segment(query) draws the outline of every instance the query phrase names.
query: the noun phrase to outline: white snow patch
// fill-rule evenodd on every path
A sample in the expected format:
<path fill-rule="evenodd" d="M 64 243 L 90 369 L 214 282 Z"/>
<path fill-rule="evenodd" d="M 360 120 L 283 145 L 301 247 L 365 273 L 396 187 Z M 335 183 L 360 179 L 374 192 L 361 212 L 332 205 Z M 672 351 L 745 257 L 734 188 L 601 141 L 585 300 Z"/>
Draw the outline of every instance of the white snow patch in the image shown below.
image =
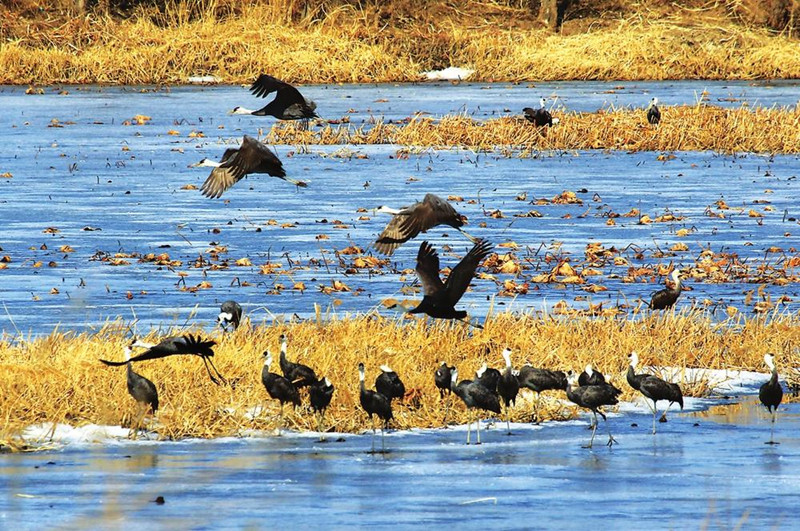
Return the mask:
<path fill-rule="evenodd" d="M 221 78 L 211 75 L 202 75 L 200 76 L 190 76 L 186 79 L 188 83 L 197 84 L 215 84 L 221 82 Z"/>
<path fill-rule="evenodd" d="M 470 69 L 457 67 L 449 67 L 442 70 L 436 70 L 424 72 L 420 75 L 428 80 L 464 80 L 470 77 L 475 71 L 474 69 Z"/>

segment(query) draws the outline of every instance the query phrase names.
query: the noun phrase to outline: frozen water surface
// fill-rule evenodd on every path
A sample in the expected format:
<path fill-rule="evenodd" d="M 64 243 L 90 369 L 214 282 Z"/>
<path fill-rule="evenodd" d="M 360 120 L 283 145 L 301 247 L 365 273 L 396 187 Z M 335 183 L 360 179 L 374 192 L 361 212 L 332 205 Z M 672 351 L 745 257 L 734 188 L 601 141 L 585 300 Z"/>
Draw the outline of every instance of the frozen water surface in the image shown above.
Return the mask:
<path fill-rule="evenodd" d="M 527 296 L 495 299 L 494 309 L 544 310 L 562 299 L 577 307 L 603 302 L 606 306 L 647 300 L 664 279 L 653 275 L 633 284 L 621 282 L 630 267 L 664 265 L 692 266 L 702 249 L 733 254 L 755 270 L 757 263 L 781 269 L 796 252 L 798 165 L 796 156 L 724 155 L 709 153 L 677 153 L 674 159 L 659 161 L 656 153 L 587 152 L 543 153 L 533 160 L 460 150 L 432 151 L 397 158 L 397 146 L 274 146 L 290 176 L 310 182 L 304 190 L 267 176 L 252 176 L 231 189 L 219 200 L 210 200 L 185 185 L 201 186 L 209 170 L 186 167 L 206 156 L 218 160 L 227 146 L 274 124 L 273 119 L 225 114 L 237 104 L 255 107 L 262 103 L 243 88 L 219 86 L 147 90 L 100 87 L 66 87 L 68 95 L 49 88 L 44 95 L 25 95 L 22 87 L 0 88 L 4 112 L 0 125 L 0 172 L 12 175 L 0 180 L 0 256 L 10 260 L 0 272 L 0 325 L 5 332 L 47 333 L 56 325 L 69 329 L 96 327 L 107 319 L 137 317 L 144 328 L 212 322 L 222 301 L 236 298 L 256 322 L 282 315 L 312 316 L 314 303 L 340 314 L 378 308 L 388 316 L 398 312 L 381 307 L 383 298 L 419 298 L 399 289 L 417 282 L 412 270 L 419 241 L 405 244 L 381 270 L 355 273 L 352 256 L 335 254 L 352 244 L 366 250 L 389 218 L 357 210 L 409 204 L 428 192 L 464 198 L 456 207 L 470 219 L 468 231 L 496 243 L 517 242 L 517 257 L 530 267 L 517 282 L 552 269 L 552 257 L 569 256 L 580 266 L 587 242 L 620 249 L 627 262 L 593 265 L 604 274 L 596 279 L 607 291 L 590 295 L 577 286 L 533 283 Z M 672 82 L 668 83 L 595 83 L 416 85 L 306 86 L 302 91 L 319 102 L 322 116 L 337 119 L 349 114 L 353 128 L 369 123 L 373 118 L 402 119 L 418 111 L 438 116 L 465 111 L 480 119 L 519 110 L 542 95 L 556 97 L 567 109 L 592 111 L 605 106 L 643 106 L 654 93 L 666 104 L 692 103 L 704 89 L 711 103 L 727 106 L 795 104 L 797 83 Z M 706 301 L 713 308 L 735 306 L 750 313 L 747 296 L 763 285 L 762 295 L 773 301 L 786 296 L 779 308 L 796 311 L 797 283 L 765 286 L 746 276 L 721 284 L 689 282 L 680 307 Z M 479 279 L 461 303 L 473 316 L 482 317 L 506 276 L 499 275 L 496 282 Z M 443 266 L 453 266 L 469 245 L 455 230 L 434 229 L 427 236 L 441 250 Z M 606 225 L 609 215 L 627 213 L 635 207 L 652 217 L 671 212 L 681 221 L 639 225 L 636 218 L 617 218 L 615 227 Z M 537 198 L 552 198 L 565 191 L 576 191 L 583 205 L 532 205 Z M 160 265 L 138 259 L 149 253 L 167 253 L 175 263 Z M 719 199 L 731 207 L 724 219 L 709 216 Z M 334 279 L 343 281 L 351 291 L 324 293 Z M 210 268 L 210 250 L 217 246 L 223 268 Z M 151 117 L 146 125 L 122 125 L 139 113 Z M 657 257 L 676 243 L 685 243 L 690 250 Z M 262 275 L 259 267 L 270 262 L 281 267 Z M 535 210 L 543 217 L 514 217 Z M 252 265 L 234 265 L 239 259 L 249 259 Z M 752 209 L 765 217 L 749 217 Z"/>
<path fill-rule="evenodd" d="M 0 465 L 4 495 L 0 501 L 0 527 L 31 530 L 54 526 L 92 528 L 148 524 L 156 528 L 226 528 L 290 526 L 326 529 L 348 526 L 383 528 L 423 524 L 469 528 L 531 529 L 546 528 L 585 529 L 589 518 L 609 529 L 718 529 L 749 528 L 796 529 L 800 464 L 800 408 L 794 403 L 782 409 L 775 436 L 781 445 L 764 445 L 769 436 L 769 421 L 752 396 L 741 402 L 681 413 L 673 412 L 654 437 L 650 432 L 651 416 L 641 408 L 609 416 L 608 424 L 619 443 L 609 450 L 602 420 L 593 450 L 580 447 L 589 441 L 588 414 L 575 421 L 537 425 L 514 424 L 511 438 L 500 421 L 483 433 L 484 445 L 464 445 L 464 428 L 389 433 L 386 454 L 370 454 L 370 435 L 329 435 L 329 442 L 319 443 L 313 434 L 209 441 L 159 442 L 138 441 L 68 446 L 61 451 L 1 456 Z M 706 408 L 711 401 L 695 401 L 695 407 Z M 152 502 L 163 495 L 164 505 Z"/>

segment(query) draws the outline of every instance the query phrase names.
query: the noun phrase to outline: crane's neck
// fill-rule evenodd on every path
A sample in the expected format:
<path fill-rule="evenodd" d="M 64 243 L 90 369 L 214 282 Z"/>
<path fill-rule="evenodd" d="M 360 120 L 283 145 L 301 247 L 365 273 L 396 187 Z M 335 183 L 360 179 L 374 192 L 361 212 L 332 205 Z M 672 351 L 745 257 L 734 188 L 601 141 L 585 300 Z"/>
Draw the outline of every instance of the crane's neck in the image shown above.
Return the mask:
<path fill-rule="evenodd" d="M 264 358 L 264 365 L 267 369 L 271 366 L 272 360 L 272 356 L 270 352 L 268 351 Z"/>
<path fill-rule="evenodd" d="M 508 369 L 512 369 L 512 365 L 510 356 L 511 352 L 510 349 L 505 349 L 502 354 L 503 357 L 505 361 L 507 370 Z"/>
<path fill-rule="evenodd" d="M 638 364 L 639 360 L 638 356 L 636 353 L 632 353 L 629 358 L 629 365 L 632 371 L 633 370 L 634 370 Z"/>
<path fill-rule="evenodd" d="M 125 349 L 125 360 L 126 362 L 130 362 L 131 358 L 132 350 L 130 346 L 126 346 Z"/>
<path fill-rule="evenodd" d="M 594 372 L 593 369 L 592 364 L 587 364 L 586 368 L 585 366 L 585 371 L 588 376 L 590 377 L 592 376 Z"/>
<path fill-rule="evenodd" d="M 257 111 L 249 109 L 239 106 L 233 109 L 230 113 L 230 114 L 237 115 L 243 115 L 252 114 L 256 112 Z"/>
<path fill-rule="evenodd" d="M 149 349 L 155 346 L 155 344 L 151 343 L 144 342 L 137 339 L 130 345 L 133 347 L 137 347 L 142 348 Z"/>
<path fill-rule="evenodd" d="M 678 270 L 677 269 L 672 271 L 671 277 L 674 284 L 674 288 L 672 288 L 676 291 L 680 291 L 682 286 L 681 287 L 681 283 Z"/>
<path fill-rule="evenodd" d="M 451 372 L 451 380 L 450 384 L 451 390 L 455 390 L 457 386 L 458 373 L 457 369 L 454 368 Z"/>

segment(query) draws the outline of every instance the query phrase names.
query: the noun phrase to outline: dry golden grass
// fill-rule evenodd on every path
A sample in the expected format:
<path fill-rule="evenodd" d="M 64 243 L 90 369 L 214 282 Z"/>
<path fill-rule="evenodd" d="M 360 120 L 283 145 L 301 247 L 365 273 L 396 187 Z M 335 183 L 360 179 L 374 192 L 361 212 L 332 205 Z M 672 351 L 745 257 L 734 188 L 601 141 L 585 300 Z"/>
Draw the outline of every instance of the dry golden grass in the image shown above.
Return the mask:
<path fill-rule="evenodd" d="M 800 57 L 797 39 L 743 26 L 724 16 L 700 16 L 688 10 L 669 17 L 638 14 L 602 23 L 573 34 L 553 34 L 539 28 L 526 8 L 491 2 L 431 3 L 425 10 L 400 2 L 330 5 L 291 0 L 242 4 L 220 1 L 169 3 L 164 11 L 140 9 L 134 17 L 121 20 L 97 14 L 61 19 L 46 19 L 43 12 L 28 19 L 11 9 L 2 12 L 8 22 L 0 26 L 0 83 L 20 84 L 81 83 L 185 83 L 189 76 L 213 74 L 226 83 L 249 83 L 259 72 L 268 72 L 295 83 L 415 81 L 421 71 L 454 65 L 473 68 L 478 81 L 576 80 L 800 78 Z"/>
<path fill-rule="evenodd" d="M 278 124 L 266 135 L 269 142 L 281 144 L 394 144 L 405 146 L 444 148 L 457 146 L 477 150 L 488 150 L 510 148 L 521 149 L 522 156 L 529 156 L 541 150 L 611 149 L 630 151 L 652 151 L 707 150 L 719 152 L 800 153 L 800 107 L 786 108 L 742 108 L 727 109 L 701 104 L 691 106 L 662 107 L 662 123 L 656 127 L 647 124 L 644 110 L 619 109 L 592 113 L 556 112 L 552 115 L 561 121 L 553 128 L 537 128 L 519 116 L 479 121 L 460 115 L 443 117 L 437 120 L 427 117 L 418 117 L 405 124 L 391 124 L 379 123 L 369 128 L 355 128 L 341 125 L 324 127 L 315 131 L 304 131 L 292 124 Z"/>
<path fill-rule="evenodd" d="M 413 396 L 394 406 L 396 428 L 440 426 L 444 412 L 431 377 L 440 359 L 458 366 L 462 377 L 470 377 L 484 360 L 491 366 L 502 366 L 501 351 L 506 344 L 512 348 L 515 367 L 526 361 L 545 368 L 579 370 L 590 361 L 624 391 L 624 400 L 634 396 L 624 379 L 628 352 L 637 349 L 644 365 L 763 370 L 763 352 L 777 352 L 780 370 L 789 366 L 790 347 L 800 340 L 800 323 L 797 316 L 715 322 L 700 313 L 684 312 L 635 320 L 585 319 L 541 319 L 526 315 L 498 314 L 487 319 L 484 330 L 470 329 L 459 323 L 400 323 L 375 315 L 331 321 L 324 324 L 307 322 L 251 328 L 247 323 L 234 333 L 219 338 L 215 359 L 218 369 L 235 385 L 218 387 L 210 382 L 198 357 L 187 356 L 137 363 L 134 369 L 156 383 L 161 403 L 156 430 L 160 438 L 213 437 L 241 434 L 250 429 L 275 429 L 278 404 L 267 396 L 260 379 L 262 351 L 268 347 L 277 352 L 279 334 L 289 333 L 289 359 L 309 364 L 337 386 L 325 425 L 341 432 L 355 432 L 370 427 L 359 405 L 357 363 L 366 362 L 368 387 L 372 387 L 380 364 L 388 364 L 399 373 Z M 121 359 L 124 344 L 129 340 L 119 328 L 108 328 L 93 335 L 57 333 L 42 338 L 0 343 L 0 413 L 3 427 L 0 436 L 7 446 L 20 447 L 27 443 L 17 438 L 26 426 L 42 423 L 129 425 L 136 406 L 126 389 L 124 367 L 104 367 L 97 358 Z M 288 427 L 302 431 L 316 428 L 311 412 L 287 409 Z M 550 400 L 543 409 L 544 418 L 568 418 L 576 411 Z M 512 412 L 512 419 L 525 422 L 531 419 L 531 402 L 523 398 Z M 467 419 L 460 400 L 453 398 L 449 419 L 464 423 Z M 684 385 L 686 395 L 708 392 L 703 380 Z M 245 413 L 266 403 L 266 409 L 253 421 Z M 556 397 L 563 398 L 562 392 L 547 392 Z"/>

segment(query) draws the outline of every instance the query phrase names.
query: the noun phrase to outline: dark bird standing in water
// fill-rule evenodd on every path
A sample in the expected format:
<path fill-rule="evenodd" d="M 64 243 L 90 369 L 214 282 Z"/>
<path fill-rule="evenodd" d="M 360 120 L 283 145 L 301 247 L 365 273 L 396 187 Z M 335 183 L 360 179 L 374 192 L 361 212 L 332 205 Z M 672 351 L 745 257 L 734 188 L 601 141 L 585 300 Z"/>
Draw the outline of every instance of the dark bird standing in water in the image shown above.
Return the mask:
<path fill-rule="evenodd" d="M 474 246 L 450 273 L 444 284 L 439 277 L 439 257 L 431 245 L 426 241 L 422 242 L 418 251 L 416 271 L 423 287 L 424 297 L 418 306 L 407 313 L 423 313 L 434 318 L 463 320 L 467 315 L 466 311 L 454 309 L 468 287 L 480 262 L 489 255 L 493 246 L 489 241 L 479 240 Z"/>
<path fill-rule="evenodd" d="M 280 435 L 281 427 L 283 426 L 284 412 L 284 404 L 288 402 L 292 403 L 295 408 L 301 404 L 299 393 L 296 387 L 286 378 L 275 373 L 270 372 L 270 368 L 272 361 L 272 356 L 269 350 L 263 353 L 264 359 L 261 376 L 262 382 L 270 397 L 279 401 L 280 405 L 280 422 L 278 428 L 278 435 Z"/>
<path fill-rule="evenodd" d="M 675 304 L 681 293 L 682 289 L 680 278 L 680 272 L 677 268 L 672 271 L 670 277 L 672 280 L 672 286 L 667 285 L 664 289 L 658 291 L 653 294 L 649 305 L 652 310 L 659 310 L 671 308 Z"/>
<path fill-rule="evenodd" d="M 249 174 L 256 173 L 265 173 L 281 179 L 300 187 L 307 187 L 307 183 L 288 178 L 281 162 L 278 158 L 265 144 L 250 136 L 245 135 L 240 148 L 230 148 L 225 151 L 222 158 L 218 163 L 206 158 L 190 167 L 210 167 L 214 168 L 201 187 L 201 191 L 204 196 L 211 198 L 219 198 L 223 193 Z"/>
<path fill-rule="evenodd" d="M 782 403 L 783 391 L 778 378 L 777 368 L 774 362 L 774 355 L 769 353 L 764 355 L 764 360 L 767 366 L 771 371 L 771 378 L 759 388 L 759 398 L 762 404 L 767 408 L 771 415 L 771 434 L 770 441 L 765 444 L 779 444 L 774 441 L 774 428 L 777 418 L 777 408 Z"/>
<path fill-rule="evenodd" d="M 524 108 L 523 111 L 525 119 L 532 123 L 537 127 L 542 127 L 548 125 L 552 127 L 553 125 L 558 123 L 559 119 L 553 119 L 551 113 L 546 108 L 546 103 L 544 98 L 540 98 L 540 108 L 536 109 L 535 110 L 529 107 Z"/>
<path fill-rule="evenodd" d="M 540 392 L 548 390 L 566 390 L 567 382 L 567 375 L 562 371 L 555 371 L 533 367 L 529 364 L 526 364 L 521 367 L 517 376 L 520 386 L 531 390 L 535 392 L 537 396 L 534 406 L 533 418 L 535 423 L 539 423 L 538 410 L 540 399 Z"/>
<path fill-rule="evenodd" d="M 235 301 L 229 300 L 222 303 L 217 320 L 218 324 L 226 331 L 229 324 L 232 326 L 234 332 L 240 324 L 242 313 L 242 307 Z"/>
<path fill-rule="evenodd" d="M 577 405 L 591 410 L 593 414 L 593 424 L 592 435 L 589 444 L 584 448 L 591 448 L 597 427 L 597 414 L 599 413 L 607 424 L 606 415 L 599 408 L 605 405 L 614 405 L 618 403 L 618 398 L 619 390 L 608 384 L 592 385 L 573 387 L 577 382 L 577 375 L 573 374 L 568 377 L 566 390 L 567 398 Z M 611 446 L 616 442 L 611 433 L 609 428 L 609 439 L 606 446 Z"/>
<path fill-rule="evenodd" d="M 217 343 L 213 340 L 200 340 L 199 336 L 189 334 L 182 336 L 167 337 L 157 344 L 146 343 L 136 339 L 131 343 L 131 347 L 147 348 L 145 352 L 131 358 L 130 362 L 135 362 L 161 358 L 173 355 L 196 355 L 202 358 L 206 369 L 212 382 L 216 384 L 227 383 L 223 376 L 218 372 L 211 359 L 214 355 L 212 347 Z M 116 362 L 100 359 L 102 363 L 111 366 L 121 366 L 128 362 Z M 215 375 L 210 372 L 209 365 L 214 371 Z"/>
<path fill-rule="evenodd" d="M 316 103 L 302 96 L 297 88 L 270 75 L 262 74 L 251 85 L 250 90 L 256 97 L 265 97 L 276 91 L 276 97 L 262 108 L 257 110 L 252 110 L 236 106 L 230 114 L 248 114 L 258 116 L 272 116 L 280 120 L 302 120 L 305 128 L 307 128 L 309 119 L 319 117 L 316 113 Z"/>
<path fill-rule="evenodd" d="M 648 123 L 652 125 L 659 125 L 661 118 L 661 114 L 659 109 L 657 105 L 658 103 L 658 98 L 654 97 L 651 100 L 646 110 L 646 115 Z"/>
<path fill-rule="evenodd" d="M 656 433 L 657 401 L 667 400 L 669 403 L 662 415 L 660 422 L 667 422 L 666 417 L 667 412 L 673 403 L 678 403 L 682 410 L 684 406 L 682 392 L 678 384 L 667 382 L 655 376 L 645 374 L 635 375 L 635 369 L 639 360 L 636 352 L 632 352 L 628 355 L 630 363 L 627 378 L 630 385 L 636 389 L 634 384 L 638 384 L 638 390 L 647 398 L 653 402 L 653 434 Z"/>
<path fill-rule="evenodd" d="M 375 452 L 374 444 L 375 432 L 375 426 L 373 420 L 373 415 L 375 415 L 380 419 L 384 421 L 381 429 L 382 437 L 382 452 L 385 452 L 385 430 L 389 422 L 393 417 L 391 406 L 391 400 L 384 395 L 376 391 L 366 389 L 365 384 L 365 368 L 363 363 L 359 363 L 358 367 L 360 384 L 360 402 L 363 408 L 367 413 L 372 424 L 372 452 Z"/>
<path fill-rule="evenodd" d="M 374 212 L 392 213 L 393 217 L 379 236 L 374 245 L 377 251 L 386 255 L 391 255 L 400 245 L 438 225 L 446 225 L 458 230 L 475 244 L 478 240 L 463 230 L 464 218 L 445 200 L 433 194 L 428 193 L 421 201 L 397 210 L 384 206 L 377 207 Z"/>
<path fill-rule="evenodd" d="M 500 414 L 501 409 L 498 395 L 475 381 L 465 380 L 457 384 L 458 371 L 454 368 L 451 372 L 451 386 L 452 392 L 458 396 L 464 403 L 468 410 L 473 410 L 480 409 Z M 475 418 L 477 434 L 477 440 L 476 444 L 481 444 L 480 437 L 480 420 L 475 413 Z M 470 429 L 472 420 L 468 419 L 467 439 L 466 444 L 470 444 Z"/>

